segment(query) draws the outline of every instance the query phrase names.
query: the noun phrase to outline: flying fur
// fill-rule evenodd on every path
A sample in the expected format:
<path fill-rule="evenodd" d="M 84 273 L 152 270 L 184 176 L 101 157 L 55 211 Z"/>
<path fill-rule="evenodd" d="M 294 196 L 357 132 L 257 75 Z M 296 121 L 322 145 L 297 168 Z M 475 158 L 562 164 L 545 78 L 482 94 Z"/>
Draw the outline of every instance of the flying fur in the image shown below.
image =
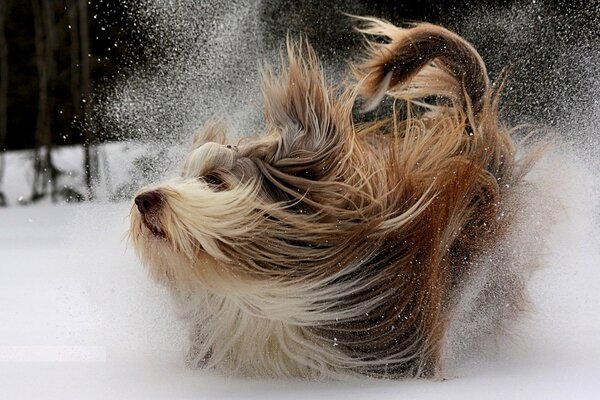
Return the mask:
<path fill-rule="evenodd" d="M 312 48 L 305 41 L 287 42 L 287 58 L 278 74 L 267 65 L 261 74 L 266 130 L 260 137 L 232 140 L 223 121 L 210 120 L 195 137 L 179 176 L 158 185 L 141 189 L 138 195 L 151 192 L 157 196 L 152 208 L 142 213 L 132 205 L 130 237 L 136 251 L 154 279 L 169 287 L 190 332 L 189 364 L 245 376 L 345 379 L 354 375 L 385 378 L 442 376 L 448 329 L 466 284 L 487 249 L 496 247 L 510 231 L 523 193 L 523 179 L 535 158 L 516 160 L 515 147 L 509 133 L 498 121 L 498 93 L 488 80 L 485 65 L 473 47 L 461 37 L 439 26 L 419 23 L 403 29 L 374 18 L 359 18 L 362 33 L 388 39 L 383 43 L 370 42 L 363 62 L 353 66 L 355 82 L 342 87 L 329 85 Z M 478 313 L 505 303 L 509 312 L 497 313 L 497 323 L 518 313 L 526 305 L 525 273 L 514 272 L 499 281 L 499 293 L 472 295 Z M 360 97 L 365 111 L 377 107 L 385 95 L 394 100 L 389 115 L 375 121 L 354 123 L 353 108 Z M 502 275 L 498 267 L 489 274 Z"/>

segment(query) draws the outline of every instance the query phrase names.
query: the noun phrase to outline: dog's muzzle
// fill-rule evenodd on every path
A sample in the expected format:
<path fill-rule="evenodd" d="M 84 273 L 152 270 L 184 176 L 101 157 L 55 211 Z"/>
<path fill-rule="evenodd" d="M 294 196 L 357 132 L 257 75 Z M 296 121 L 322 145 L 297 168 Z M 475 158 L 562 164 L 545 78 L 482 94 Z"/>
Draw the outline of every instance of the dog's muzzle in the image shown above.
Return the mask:
<path fill-rule="evenodd" d="M 145 192 L 137 196 L 134 201 L 141 215 L 144 225 L 156 236 L 161 237 L 165 237 L 165 234 L 159 223 L 159 218 L 158 218 L 163 201 L 163 196 L 159 191 L 151 191 Z"/>
<path fill-rule="evenodd" d="M 150 192 L 145 192 L 137 196 L 134 201 L 140 213 L 143 215 L 149 214 L 157 212 L 160 208 L 162 201 L 162 196 L 159 192 L 155 191 L 148 191 Z"/>

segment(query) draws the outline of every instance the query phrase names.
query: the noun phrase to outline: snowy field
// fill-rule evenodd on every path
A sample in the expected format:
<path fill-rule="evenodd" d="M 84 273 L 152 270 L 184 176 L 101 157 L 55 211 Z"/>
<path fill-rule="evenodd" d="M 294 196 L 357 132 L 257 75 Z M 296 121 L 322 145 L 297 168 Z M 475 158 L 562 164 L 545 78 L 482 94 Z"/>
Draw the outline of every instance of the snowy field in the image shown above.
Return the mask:
<path fill-rule="evenodd" d="M 551 232 L 546 232 L 550 244 L 545 268 L 534 276 L 531 287 L 535 309 L 512 336 L 487 352 L 475 354 L 452 371 L 447 381 L 315 383 L 240 380 L 187 369 L 184 364 L 183 336 L 171 311 L 166 292 L 151 283 L 124 240 L 130 204 L 122 203 L 17 206 L 14 200 L 27 190 L 23 153 L 14 153 L 8 156 L 8 172 L 12 177 L 6 188 L 11 207 L 0 209 L 0 399 L 136 399 L 222 399 L 229 398 L 252 399 L 297 399 L 320 398 L 365 399 L 458 398 L 591 399 L 600 397 L 600 249 L 596 184 L 594 176 L 576 157 L 565 158 L 556 181 L 565 209 L 559 222 Z M 58 157 L 64 167 L 78 162 L 78 150 L 74 148 Z M 112 163 L 118 165 L 120 151 L 112 150 Z"/>
<path fill-rule="evenodd" d="M 0 209 L 0 400 L 25 399 L 339 399 L 600 399 L 600 160 L 598 138 L 600 131 L 598 56 L 596 39 L 583 51 L 565 41 L 565 54 L 551 62 L 576 77 L 582 92 L 568 92 L 543 76 L 533 82 L 548 91 L 566 111 L 560 126 L 568 127 L 558 135 L 582 144 L 545 163 L 536 175 L 561 202 L 554 227 L 545 233 L 530 229 L 531 234 L 545 236 L 548 246 L 544 266 L 530 281 L 533 309 L 511 335 L 485 350 L 470 355 L 452 370 L 444 381 L 380 381 L 333 383 L 244 380 L 189 369 L 184 366 L 184 335 L 173 315 L 166 292 L 151 282 L 125 241 L 130 204 L 109 202 L 112 193 L 129 178 L 132 158 L 145 152 L 143 147 L 131 143 L 104 147 L 101 159 L 101 182 L 96 203 L 18 205 L 30 196 L 30 157 L 24 152 L 9 153 L 2 187 L 10 207 Z M 265 55 L 257 25 L 260 3 L 234 0 L 212 2 L 141 0 L 138 25 L 150 31 L 169 56 L 150 69 L 161 73 L 147 75 L 146 70 L 124 78 L 103 108 L 113 125 L 142 139 L 185 138 L 217 109 L 236 110 L 240 115 L 233 115 L 233 126 L 242 133 L 256 110 L 256 70 L 239 65 L 255 65 L 256 57 Z M 505 26 L 501 33 L 528 48 L 535 48 L 533 23 L 545 23 L 546 15 L 507 9 L 504 18 L 469 16 L 463 25 L 478 33 Z M 80 185 L 81 148 L 60 148 L 56 153 L 56 163 L 65 173 L 62 184 Z M 189 13 L 189 5 L 217 4 L 224 11 L 214 19 L 209 12 Z M 208 49 L 197 47 L 208 34 L 213 47 Z M 481 19 L 481 24 L 469 23 Z"/>

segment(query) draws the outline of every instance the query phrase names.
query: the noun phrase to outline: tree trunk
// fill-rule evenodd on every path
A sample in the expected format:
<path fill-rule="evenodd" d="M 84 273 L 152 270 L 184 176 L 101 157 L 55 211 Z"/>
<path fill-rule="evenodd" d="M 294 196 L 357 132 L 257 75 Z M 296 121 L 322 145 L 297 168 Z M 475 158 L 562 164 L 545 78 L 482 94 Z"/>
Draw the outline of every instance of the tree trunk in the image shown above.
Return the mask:
<path fill-rule="evenodd" d="M 48 79 L 45 64 L 45 49 L 44 30 L 40 0 L 32 0 L 32 6 L 34 27 L 35 49 L 36 63 L 38 74 L 38 108 L 35 135 L 34 166 L 34 174 L 31 201 L 35 201 L 44 196 L 46 187 L 44 184 L 44 169 L 41 156 L 42 148 L 42 138 L 45 136 L 48 129 L 47 112 L 47 102 L 48 92 L 47 83 Z"/>
<path fill-rule="evenodd" d="M 88 199 L 94 199 L 94 186 L 96 182 L 98 173 L 98 168 L 97 139 L 95 133 L 96 127 L 91 105 L 91 74 L 89 57 L 90 51 L 90 45 L 88 19 L 88 0 L 78 0 L 79 29 L 81 58 L 80 59 L 81 97 L 84 122 L 83 126 L 85 138 L 84 147 L 84 158 L 85 182 L 88 189 Z"/>
<path fill-rule="evenodd" d="M 33 202 L 47 195 L 48 191 L 48 185 L 50 183 L 52 199 L 56 200 L 57 190 L 56 181 L 58 172 L 52 162 L 52 138 L 51 121 L 52 100 L 51 95 L 56 73 L 55 54 L 55 18 L 51 0 L 32 0 L 32 8 L 34 20 L 36 59 L 38 74 L 39 91 L 38 104 L 38 113 L 36 123 L 34 160 L 34 175 L 32 195 Z"/>
<path fill-rule="evenodd" d="M 1 189 L 5 166 L 5 152 L 7 132 L 7 110 L 8 88 L 8 47 L 5 35 L 5 25 L 8 13 L 8 0 L 1 0 L 0 3 L 0 207 L 6 204 L 5 196 Z"/>
<path fill-rule="evenodd" d="M 70 83 L 71 98 L 74 110 L 74 114 L 79 123 L 81 122 L 83 113 L 82 110 L 81 80 L 79 71 L 80 65 L 80 55 L 79 36 L 78 5 L 71 2 L 69 2 L 68 14 L 70 42 L 70 50 L 71 70 L 70 74 L 71 84 Z"/>

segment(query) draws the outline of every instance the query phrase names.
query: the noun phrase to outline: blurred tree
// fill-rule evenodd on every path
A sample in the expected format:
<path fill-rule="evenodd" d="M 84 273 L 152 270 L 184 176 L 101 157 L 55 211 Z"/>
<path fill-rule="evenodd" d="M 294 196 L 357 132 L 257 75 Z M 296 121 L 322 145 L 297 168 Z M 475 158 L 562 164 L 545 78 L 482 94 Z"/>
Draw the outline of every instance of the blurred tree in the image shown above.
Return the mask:
<path fill-rule="evenodd" d="M 8 90 L 8 47 L 5 35 L 5 22 L 7 19 L 9 8 L 9 0 L 2 0 L 0 3 L 0 206 L 6 205 L 5 195 L 2 190 L 2 182 L 4 174 L 5 161 L 4 157 L 4 153 L 6 145 L 7 127 L 7 112 Z"/>
<path fill-rule="evenodd" d="M 34 169 L 34 174 L 31 201 L 36 201 L 48 195 L 48 185 L 53 200 L 56 200 L 57 192 L 56 180 L 59 173 L 52 160 L 52 149 L 53 145 L 52 134 L 53 97 L 52 97 L 56 76 L 56 64 L 55 60 L 56 42 L 56 25 L 54 7 L 55 2 L 51 0 L 32 0 L 33 21 L 34 25 L 36 62 L 38 75 L 38 109 L 35 134 Z"/>
<path fill-rule="evenodd" d="M 52 130 L 58 125 L 52 120 L 57 110 L 57 82 L 70 74 L 70 90 L 73 116 L 81 129 L 83 137 L 84 159 L 83 168 L 88 195 L 87 199 L 93 199 L 95 183 L 98 169 L 97 144 L 93 114 L 91 106 L 92 96 L 90 57 L 90 41 L 88 25 L 88 1 L 78 0 L 68 3 L 51 0 L 31 0 L 34 32 L 35 55 L 38 79 L 38 102 L 34 146 L 34 176 L 32 187 L 31 201 L 36 201 L 49 194 L 54 202 L 69 192 L 72 198 L 73 188 L 58 188 L 57 182 L 61 172 L 54 164 L 52 154 L 56 135 Z M 69 47 L 70 65 L 61 61 L 57 50 L 65 49 L 67 42 Z M 69 30 L 68 41 L 65 34 Z"/>
<path fill-rule="evenodd" d="M 79 122 L 83 137 L 84 160 L 83 165 L 83 170 L 85 174 L 85 183 L 88 192 L 87 196 L 90 200 L 94 198 L 94 184 L 97 179 L 98 171 L 97 129 L 93 110 L 92 85 L 90 59 L 90 40 L 88 14 L 88 0 L 76 0 L 68 4 L 68 14 L 70 37 L 70 45 L 71 83 L 70 88 L 72 103 L 74 110 L 74 118 Z"/>
<path fill-rule="evenodd" d="M 124 2 L 90 2 L 86 0 L 36 0 L 22 1 L 0 0 L 0 184 L 4 169 L 2 163 L 5 150 L 32 149 L 34 170 L 30 200 L 34 201 L 50 195 L 55 201 L 63 198 L 92 199 L 99 169 L 98 146 L 100 140 L 114 140 L 115 136 L 102 131 L 96 115 L 95 102 L 98 95 L 93 93 L 98 86 L 110 87 L 112 79 L 119 76 L 121 68 L 131 70 L 136 53 L 141 47 L 141 43 L 129 41 L 130 29 L 125 23 L 128 4 Z M 87 188 L 87 194 L 73 193 L 76 182 L 69 180 L 74 187 L 64 187 L 63 173 L 57 169 L 53 149 L 64 144 L 83 144 L 83 161 L 81 170 L 70 172 L 81 177 L 83 186 Z M 9 65 L 5 56 L 10 52 Z M 10 6 L 10 18 L 6 17 Z"/>

